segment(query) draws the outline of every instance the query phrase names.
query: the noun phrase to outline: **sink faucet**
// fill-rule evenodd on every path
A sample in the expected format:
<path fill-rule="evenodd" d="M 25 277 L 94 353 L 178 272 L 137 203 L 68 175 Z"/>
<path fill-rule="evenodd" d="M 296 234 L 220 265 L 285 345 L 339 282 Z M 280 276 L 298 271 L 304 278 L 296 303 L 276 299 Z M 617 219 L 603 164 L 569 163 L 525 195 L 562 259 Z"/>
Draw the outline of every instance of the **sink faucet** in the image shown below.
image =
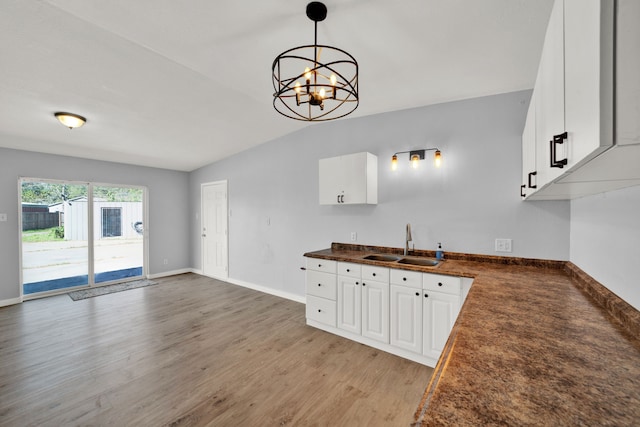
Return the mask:
<path fill-rule="evenodd" d="M 408 255 L 409 249 L 409 242 L 412 241 L 411 228 L 410 224 L 408 223 L 407 222 L 406 229 L 405 244 L 404 255 Z"/>

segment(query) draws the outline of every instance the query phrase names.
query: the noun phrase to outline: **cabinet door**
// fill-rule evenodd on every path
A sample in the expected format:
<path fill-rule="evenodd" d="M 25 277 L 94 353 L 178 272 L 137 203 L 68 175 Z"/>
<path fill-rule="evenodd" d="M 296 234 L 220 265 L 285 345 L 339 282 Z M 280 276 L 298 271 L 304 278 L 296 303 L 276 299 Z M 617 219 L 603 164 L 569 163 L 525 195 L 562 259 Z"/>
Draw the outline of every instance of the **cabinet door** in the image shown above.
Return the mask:
<path fill-rule="evenodd" d="M 360 279 L 342 276 L 338 276 L 338 289 L 337 306 L 338 312 L 337 323 L 337 327 L 344 330 L 358 334 L 361 334 L 361 288 Z"/>
<path fill-rule="evenodd" d="M 522 179 L 521 196 L 525 197 L 535 192 L 537 188 L 536 155 L 536 118 L 535 114 L 536 98 L 535 88 L 530 101 L 522 137 Z"/>
<path fill-rule="evenodd" d="M 389 285 L 385 283 L 373 281 L 363 281 L 362 286 L 362 335 L 385 343 L 389 343 Z"/>
<path fill-rule="evenodd" d="M 422 353 L 422 312 L 423 306 L 421 298 L 421 291 L 403 286 L 394 285 L 390 285 L 390 344 L 413 352 Z"/>
<path fill-rule="evenodd" d="M 332 157 L 334 158 L 319 159 L 319 203 L 322 205 L 327 205 L 338 204 L 339 202 L 338 196 L 342 190 L 341 186 L 344 181 L 344 170 L 342 166 L 342 157 Z"/>
<path fill-rule="evenodd" d="M 538 187 L 543 186 L 559 176 L 566 169 L 554 168 L 550 167 L 550 143 L 554 135 L 559 135 L 565 132 L 564 111 L 564 13 L 563 9 L 564 5 L 564 0 L 557 0 L 554 4 L 547 29 L 536 82 L 536 107 L 535 111 L 536 119 L 536 142 Z M 557 146 L 556 153 L 557 160 L 566 158 L 566 143 Z"/>
<path fill-rule="evenodd" d="M 458 314 L 460 307 L 460 297 L 456 295 L 447 294 L 424 290 L 423 295 L 423 354 L 438 360 L 445 345 Z"/>
<path fill-rule="evenodd" d="M 598 0 L 564 0 L 564 35 L 565 47 L 564 51 L 565 83 L 565 127 L 568 134 L 567 149 L 568 162 L 565 171 L 584 159 L 593 157 L 613 144 L 613 14 L 614 2 Z"/>

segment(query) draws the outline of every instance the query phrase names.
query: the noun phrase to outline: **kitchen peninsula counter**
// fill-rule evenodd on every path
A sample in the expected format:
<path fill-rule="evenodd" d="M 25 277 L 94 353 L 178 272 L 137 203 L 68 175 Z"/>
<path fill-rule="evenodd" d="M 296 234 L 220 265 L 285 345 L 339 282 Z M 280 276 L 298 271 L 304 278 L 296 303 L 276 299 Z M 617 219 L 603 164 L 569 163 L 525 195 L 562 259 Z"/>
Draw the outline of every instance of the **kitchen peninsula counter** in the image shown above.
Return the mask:
<path fill-rule="evenodd" d="M 640 313 L 568 262 L 448 253 L 446 260 L 435 268 L 367 260 L 362 257 L 372 253 L 402 253 L 401 249 L 333 243 L 332 248 L 304 254 L 309 257 L 475 278 L 474 282 L 415 414 L 415 426 L 453 425 L 460 426 L 497 425 L 636 425 L 640 417 Z M 412 255 L 433 257 L 432 251 L 414 251 Z"/>

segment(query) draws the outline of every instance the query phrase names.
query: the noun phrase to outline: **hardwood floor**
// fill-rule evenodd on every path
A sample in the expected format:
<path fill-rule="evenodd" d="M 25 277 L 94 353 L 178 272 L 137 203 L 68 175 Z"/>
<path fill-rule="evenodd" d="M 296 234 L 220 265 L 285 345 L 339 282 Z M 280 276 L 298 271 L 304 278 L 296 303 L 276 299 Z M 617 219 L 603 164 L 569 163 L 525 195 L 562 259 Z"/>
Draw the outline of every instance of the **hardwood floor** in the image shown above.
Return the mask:
<path fill-rule="evenodd" d="M 158 285 L 73 302 L 66 294 L 0 308 L 0 426 L 112 425 L 117 426 L 398 426 L 409 425 L 433 369 L 315 329 L 305 325 L 304 305 L 194 274 L 186 274 L 160 279 Z"/>

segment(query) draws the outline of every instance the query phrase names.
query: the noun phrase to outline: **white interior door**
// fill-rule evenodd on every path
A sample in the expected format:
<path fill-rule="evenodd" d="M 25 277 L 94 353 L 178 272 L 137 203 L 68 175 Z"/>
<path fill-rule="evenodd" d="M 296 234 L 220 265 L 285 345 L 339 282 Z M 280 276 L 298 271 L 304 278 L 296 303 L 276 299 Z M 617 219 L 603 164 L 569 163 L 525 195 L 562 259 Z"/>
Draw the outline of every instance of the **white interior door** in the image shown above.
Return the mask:
<path fill-rule="evenodd" d="M 202 268 L 203 274 L 210 277 L 220 278 L 224 279 L 228 278 L 228 218 L 227 185 L 226 180 L 212 183 L 202 184 L 201 200 L 202 210 L 202 231 L 201 229 Z"/>

